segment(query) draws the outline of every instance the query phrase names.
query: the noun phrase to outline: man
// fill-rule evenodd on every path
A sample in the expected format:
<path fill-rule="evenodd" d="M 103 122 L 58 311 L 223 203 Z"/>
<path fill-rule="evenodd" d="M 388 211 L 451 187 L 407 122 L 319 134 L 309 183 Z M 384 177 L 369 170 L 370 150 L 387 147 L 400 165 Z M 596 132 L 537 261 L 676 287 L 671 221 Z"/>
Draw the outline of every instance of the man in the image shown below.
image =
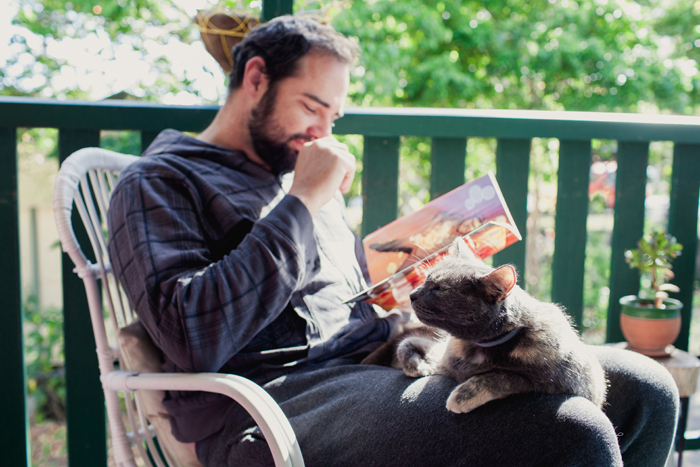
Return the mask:
<path fill-rule="evenodd" d="M 239 374 L 262 384 L 288 415 L 308 466 L 577 465 L 663 465 L 671 445 L 677 414 L 677 392 L 669 374 L 649 358 L 610 348 L 595 349 L 612 382 L 605 414 L 581 397 L 523 394 L 492 402 L 468 414 L 455 415 L 444 407 L 455 382 L 440 376 L 411 380 L 395 369 L 357 364 L 390 335 L 400 317 L 365 304 L 343 305 L 342 301 L 366 287 L 354 236 L 344 223 L 338 191 L 348 191 L 355 169 L 354 157 L 330 135 L 334 120 L 342 116 L 355 50 L 353 43 L 329 28 L 299 18 L 282 17 L 258 27 L 235 48 L 229 96 L 211 125 L 195 139 L 172 130 L 163 131 L 146 151 L 143 158 L 123 172 L 112 199 L 110 213 L 110 251 L 114 267 L 150 336 L 163 351 L 165 371 L 185 372 L 214 371 Z M 205 466 L 272 465 L 271 456 L 259 430 L 243 410 L 229 399 L 208 393 L 170 392 L 165 401 L 177 439 L 196 443 L 197 455 Z M 291 186 L 284 174 L 295 171 Z"/>

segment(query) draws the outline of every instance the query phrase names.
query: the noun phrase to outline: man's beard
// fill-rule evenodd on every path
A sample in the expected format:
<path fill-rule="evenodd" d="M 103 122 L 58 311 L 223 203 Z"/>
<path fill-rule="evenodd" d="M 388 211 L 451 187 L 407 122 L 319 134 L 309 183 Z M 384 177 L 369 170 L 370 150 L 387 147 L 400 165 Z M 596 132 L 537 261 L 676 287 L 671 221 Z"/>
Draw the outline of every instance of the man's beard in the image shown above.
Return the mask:
<path fill-rule="evenodd" d="M 273 116 L 277 94 L 277 87 L 274 85 L 268 89 L 256 108 L 252 110 L 248 126 L 249 131 L 256 154 L 268 165 L 272 173 L 279 175 L 293 171 L 298 155 L 298 151 L 291 148 L 288 143 L 296 139 L 309 141 L 313 139 L 307 134 L 297 133 L 287 137 Z"/>

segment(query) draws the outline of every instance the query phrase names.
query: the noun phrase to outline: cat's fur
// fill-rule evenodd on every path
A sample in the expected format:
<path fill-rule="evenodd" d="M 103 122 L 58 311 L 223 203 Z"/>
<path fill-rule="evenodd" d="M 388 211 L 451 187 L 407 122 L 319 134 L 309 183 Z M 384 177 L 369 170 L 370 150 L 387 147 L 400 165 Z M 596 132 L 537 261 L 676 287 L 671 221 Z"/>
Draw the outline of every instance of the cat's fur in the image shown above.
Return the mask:
<path fill-rule="evenodd" d="M 574 394 L 587 398 L 599 407 L 603 405 L 607 388 L 604 371 L 595 357 L 585 346 L 562 309 L 555 304 L 539 302 L 517 286 L 515 269 L 508 265 L 494 269 L 479 261 L 462 240 L 457 240 L 446 257 L 429 271 L 426 282 L 411 293 L 411 303 L 416 315 L 426 326 L 398 336 L 368 357 L 363 363 L 385 364 L 402 369 L 407 376 L 416 377 L 438 374 L 448 376 L 459 383 L 448 398 L 447 409 L 457 413 L 468 412 L 490 401 L 513 394 L 529 392 Z M 521 329 L 505 342 L 488 347 L 476 345 L 497 341 L 517 328 Z"/>

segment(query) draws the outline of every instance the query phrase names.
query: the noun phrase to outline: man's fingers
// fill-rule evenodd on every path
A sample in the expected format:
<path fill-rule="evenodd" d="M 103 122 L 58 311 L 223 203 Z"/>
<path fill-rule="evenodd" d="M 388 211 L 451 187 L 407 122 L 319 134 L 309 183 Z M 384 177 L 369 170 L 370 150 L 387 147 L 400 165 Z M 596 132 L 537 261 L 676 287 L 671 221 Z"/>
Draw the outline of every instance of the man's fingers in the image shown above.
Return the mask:
<path fill-rule="evenodd" d="M 350 190 L 354 176 L 354 171 L 352 174 L 348 173 L 343 180 L 343 181 L 340 186 L 339 189 L 343 194 L 347 194 Z"/>
<path fill-rule="evenodd" d="M 295 180 L 288 194 L 297 196 L 309 209 L 312 216 L 335 195 L 338 189 L 343 193 L 349 192 L 356 170 L 356 159 L 349 151 L 347 145 L 338 142 L 332 135 L 305 143 L 303 148 L 298 157 L 295 168 Z"/>
<path fill-rule="evenodd" d="M 356 169 L 356 162 L 354 156 L 348 152 L 348 159 L 346 159 L 346 173 L 341 183 L 339 188 L 342 193 L 348 193 L 351 187 L 352 181 L 353 181 Z"/>
<path fill-rule="evenodd" d="M 307 145 L 315 143 L 329 148 L 338 148 L 349 152 L 348 146 L 344 143 L 339 142 L 333 135 L 329 135 L 324 137 L 305 143 Z"/>

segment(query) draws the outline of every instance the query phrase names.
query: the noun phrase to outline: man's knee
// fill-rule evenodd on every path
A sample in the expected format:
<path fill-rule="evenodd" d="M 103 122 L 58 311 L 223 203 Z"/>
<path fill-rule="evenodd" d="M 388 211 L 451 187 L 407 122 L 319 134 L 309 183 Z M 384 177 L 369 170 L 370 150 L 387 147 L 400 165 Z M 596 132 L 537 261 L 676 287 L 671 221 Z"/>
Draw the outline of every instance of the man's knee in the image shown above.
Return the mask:
<path fill-rule="evenodd" d="M 635 420 L 637 428 L 642 424 L 651 422 L 658 427 L 674 427 L 678 416 L 679 406 L 679 395 L 677 387 L 669 372 L 662 365 L 651 359 L 634 352 L 603 347 L 596 350 L 599 359 L 605 370 L 610 383 L 608 402 L 604 408 L 615 425 L 619 428 Z"/>
<path fill-rule="evenodd" d="M 589 401 L 580 397 L 571 397 L 561 402 L 554 415 L 554 421 L 549 428 L 538 436 L 550 438 L 545 442 L 550 451 L 540 465 L 589 466 L 593 465 L 622 466 L 622 459 L 615 430 L 610 421 L 601 410 L 596 407 Z"/>
<path fill-rule="evenodd" d="M 663 465 L 672 447 L 677 424 L 679 409 L 679 396 L 677 387 L 669 372 L 657 362 L 634 352 L 603 346 L 595 349 L 610 381 L 608 401 L 604 409 L 619 434 L 619 444 L 626 465 Z"/>
<path fill-rule="evenodd" d="M 222 467 L 230 466 L 267 467 L 274 467 L 274 460 L 269 447 L 260 429 L 256 426 L 230 437 L 216 434 L 196 444 L 198 458 L 203 465 Z"/>

